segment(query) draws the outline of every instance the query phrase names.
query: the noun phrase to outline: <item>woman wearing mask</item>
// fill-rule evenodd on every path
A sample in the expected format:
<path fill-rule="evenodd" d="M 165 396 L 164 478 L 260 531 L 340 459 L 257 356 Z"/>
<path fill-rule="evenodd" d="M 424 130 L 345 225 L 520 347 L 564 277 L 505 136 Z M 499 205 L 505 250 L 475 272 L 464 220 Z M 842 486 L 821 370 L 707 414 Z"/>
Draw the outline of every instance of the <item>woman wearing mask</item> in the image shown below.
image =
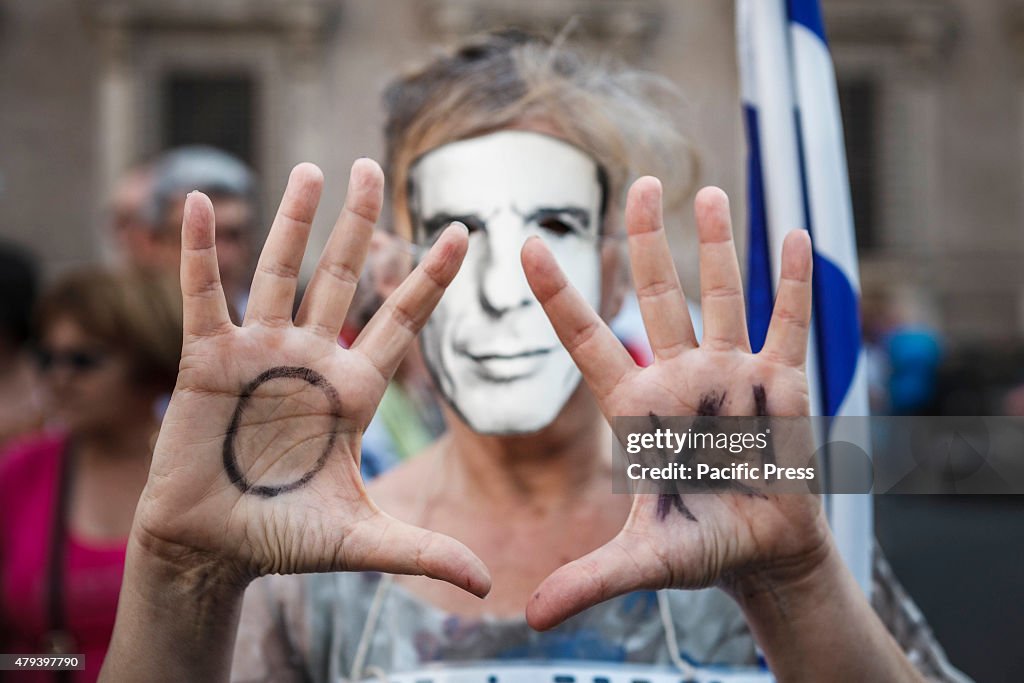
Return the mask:
<path fill-rule="evenodd" d="M 51 430 L 13 447 L 0 468 L 0 651 L 7 653 L 84 653 L 86 669 L 59 674 L 31 673 L 29 680 L 95 681 L 111 636 L 133 513 L 147 476 L 162 405 L 173 386 L 180 354 L 181 306 L 177 285 L 158 276 L 91 268 L 67 275 L 43 293 L 36 310 L 37 362 Z M 20 673 L 6 672 L 16 681 Z"/>
<path fill-rule="evenodd" d="M 260 260 L 244 324 L 230 325 L 217 277 L 212 209 L 204 196 L 189 196 L 182 230 L 186 339 L 181 371 L 136 520 L 114 647 L 105 667 L 107 679 L 355 680 L 413 670 L 432 662 L 562 659 L 686 666 L 686 661 L 756 667 L 759 645 L 775 675 L 784 680 L 914 680 L 952 677 L 933 642 L 899 644 L 891 634 L 907 621 L 897 607 L 882 622 L 838 558 L 819 500 L 810 496 L 757 497 L 732 492 L 675 499 L 611 494 L 611 439 L 606 420 L 622 415 L 766 414 L 792 417 L 808 413 L 804 363 L 810 306 L 810 242 L 803 233 L 786 240 L 775 319 L 764 352 L 751 355 L 726 196 L 710 187 L 696 196 L 704 338 L 698 345 L 661 222 L 661 183 L 646 176 L 624 191 L 648 151 L 679 160 L 683 152 L 646 97 L 655 81 L 630 72 L 611 71 L 547 42 L 505 32 L 472 42 L 398 81 L 388 94 L 388 171 L 397 232 L 415 245 L 420 261 L 347 351 L 334 344 L 383 201 L 383 175 L 370 160 L 354 164 L 345 206 L 294 321 L 290 314 L 296 275 L 322 184 L 322 174 L 309 164 L 294 169 Z M 448 430 L 439 440 L 364 489 L 358 475 L 360 437 L 401 357 L 421 328 L 421 348 L 445 405 Z M 606 326 L 623 294 L 615 241 L 623 211 L 636 290 L 656 362 L 637 367 Z M 319 573 L 259 580 L 241 603 L 244 589 L 259 575 Z"/>

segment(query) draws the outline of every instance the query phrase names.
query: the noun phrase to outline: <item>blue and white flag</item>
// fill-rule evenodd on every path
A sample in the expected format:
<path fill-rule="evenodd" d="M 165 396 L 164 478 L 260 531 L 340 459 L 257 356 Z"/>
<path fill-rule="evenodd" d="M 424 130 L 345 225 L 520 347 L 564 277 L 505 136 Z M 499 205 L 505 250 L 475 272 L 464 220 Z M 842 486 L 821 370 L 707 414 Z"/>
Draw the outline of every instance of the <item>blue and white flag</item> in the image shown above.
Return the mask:
<path fill-rule="evenodd" d="M 865 355 L 861 346 L 858 266 L 853 218 L 836 79 L 824 29 L 819 0 L 737 0 L 738 57 L 748 145 L 749 229 L 748 316 L 752 346 L 756 352 L 763 345 L 771 314 L 784 236 L 792 229 L 807 229 L 811 233 L 814 249 L 814 322 L 807 364 L 813 415 L 831 416 L 869 415 Z M 840 551 L 863 589 L 870 590 L 873 539 L 871 495 L 846 494 L 829 496 L 825 502 Z M 830 435 L 826 437 L 867 445 L 867 434 Z M 866 421 L 843 421 L 851 428 L 866 430 Z"/>

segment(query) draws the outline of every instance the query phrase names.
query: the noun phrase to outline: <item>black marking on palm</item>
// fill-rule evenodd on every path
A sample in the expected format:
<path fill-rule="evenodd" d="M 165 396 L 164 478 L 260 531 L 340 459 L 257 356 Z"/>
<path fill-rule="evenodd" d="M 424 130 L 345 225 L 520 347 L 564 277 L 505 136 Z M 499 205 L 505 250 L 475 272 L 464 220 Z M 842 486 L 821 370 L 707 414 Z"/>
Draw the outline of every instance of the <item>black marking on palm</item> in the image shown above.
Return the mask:
<path fill-rule="evenodd" d="M 244 494 L 250 494 L 266 498 L 271 498 L 300 488 L 308 484 L 323 468 L 336 442 L 342 411 L 341 401 L 337 391 L 323 375 L 309 368 L 292 366 L 280 366 L 268 369 L 245 386 L 241 392 L 224 439 L 222 451 L 224 469 L 230 481 Z M 320 390 L 328 401 L 331 421 L 326 444 L 312 466 L 298 478 L 288 483 L 275 485 L 259 485 L 252 482 L 240 471 L 236 445 L 243 415 L 256 390 L 265 383 L 281 379 L 298 379 Z"/>
<path fill-rule="evenodd" d="M 664 521 L 673 510 L 690 521 L 698 522 L 697 518 L 686 505 L 681 494 L 659 494 L 656 509 L 656 516 L 659 521 Z M 702 396 L 699 403 L 697 412 L 698 418 L 718 416 L 726 398 L 726 391 L 719 394 L 711 392 Z M 729 480 L 711 480 L 704 482 L 709 488 L 715 491 L 731 490 L 745 495 L 766 498 L 763 494 L 744 484 Z M 756 417 L 767 417 L 767 393 L 762 383 L 752 386 Z M 688 466 L 694 458 L 693 448 L 685 448 L 678 461 Z M 769 439 L 769 447 L 765 452 L 765 462 L 775 463 L 774 453 Z M 651 412 L 652 423 L 658 430 L 662 427 L 660 419 Z M 695 427 L 699 427 L 701 420 L 695 421 Z"/>

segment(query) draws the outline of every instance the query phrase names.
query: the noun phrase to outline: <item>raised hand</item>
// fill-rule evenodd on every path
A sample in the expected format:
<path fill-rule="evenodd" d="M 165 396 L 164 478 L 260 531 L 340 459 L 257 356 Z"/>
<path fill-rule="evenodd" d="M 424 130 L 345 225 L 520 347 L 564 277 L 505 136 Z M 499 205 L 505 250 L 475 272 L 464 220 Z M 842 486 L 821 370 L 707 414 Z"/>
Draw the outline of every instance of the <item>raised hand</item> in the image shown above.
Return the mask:
<path fill-rule="evenodd" d="M 808 414 L 808 392 L 804 367 L 811 310 L 811 245 L 806 231 L 793 231 L 784 242 L 780 285 L 764 350 L 752 355 L 746 325 L 740 271 L 732 238 L 728 201 L 723 192 L 709 187 L 696 196 L 696 210 L 700 244 L 700 273 L 704 336 L 698 345 L 663 227 L 660 183 L 654 178 L 640 178 L 630 190 L 625 213 L 635 289 L 655 359 L 649 367 L 639 368 L 610 330 L 567 281 L 543 243 L 533 238 L 524 245 L 522 259 L 530 285 L 609 420 L 617 416 L 767 415 L 800 416 Z M 583 609 L 620 594 L 639 589 L 722 587 L 737 589 L 739 583 L 811 568 L 827 553 L 830 538 L 818 498 L 810 495 L 763 495 L 728 491 L 675 497 L 638 494 L 623 530 L 610 543 L 554 572 L 540 586 L 527 607 L 528 620 L 536 629 L 550 628 Z"/>
<path fill-rule="evenodd" d="M 337 336 L 352 298 L 382 202 L 383 175 L 374 161 L 360 160 L 353 165 L 347 199 L 293 322 L 292 313 L 298 272 L 323 183 L 320 170 L 304 163 L 293 170 L 257 267 L 243 325 L 232 325 L 218 274 L 212 205 L 206 196 L 195 192 L 187 198 L 183 228 L 181 278 L 184 300 L 184 344 L 179 377 L 156 446 L 149 480 L 139 503 L 132 540 L 146 552 L 183 569 L 209 571 L 243 584 L 263 574 L 356 570 L 429 575 L 482 596 L 490 589 L 489 573 L 477 557 L 451 538 L 404 524 L 382 513 L 367 496 L 359 472 L 360 438 L 399 362 L 457 270 L 468 246 L 465 227 L 451 226 L 412 273 L 385 303 L 349 350 L 338 347 Z"/>

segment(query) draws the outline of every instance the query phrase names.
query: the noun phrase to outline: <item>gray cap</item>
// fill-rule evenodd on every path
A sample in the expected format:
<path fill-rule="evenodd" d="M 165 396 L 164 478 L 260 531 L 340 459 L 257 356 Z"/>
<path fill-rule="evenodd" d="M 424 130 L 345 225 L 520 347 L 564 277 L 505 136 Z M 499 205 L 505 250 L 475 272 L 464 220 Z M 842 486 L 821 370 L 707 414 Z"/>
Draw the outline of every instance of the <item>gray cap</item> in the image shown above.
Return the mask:
<path fill-rule="evenodd" d="M 213 147 L 196 145 L 177 148 L 167 152 L 158 160 L 155 167 L 153 189 L 146 211 L 147 217 L 152 225 L 159 226 L 168 201 L 179 199 L 182 194 L 195 190 L 214 195 L 234 196 L 252 200 L 255 194 L 255 181 L 253 173 L 247 165 L 235 156 Z"/>

